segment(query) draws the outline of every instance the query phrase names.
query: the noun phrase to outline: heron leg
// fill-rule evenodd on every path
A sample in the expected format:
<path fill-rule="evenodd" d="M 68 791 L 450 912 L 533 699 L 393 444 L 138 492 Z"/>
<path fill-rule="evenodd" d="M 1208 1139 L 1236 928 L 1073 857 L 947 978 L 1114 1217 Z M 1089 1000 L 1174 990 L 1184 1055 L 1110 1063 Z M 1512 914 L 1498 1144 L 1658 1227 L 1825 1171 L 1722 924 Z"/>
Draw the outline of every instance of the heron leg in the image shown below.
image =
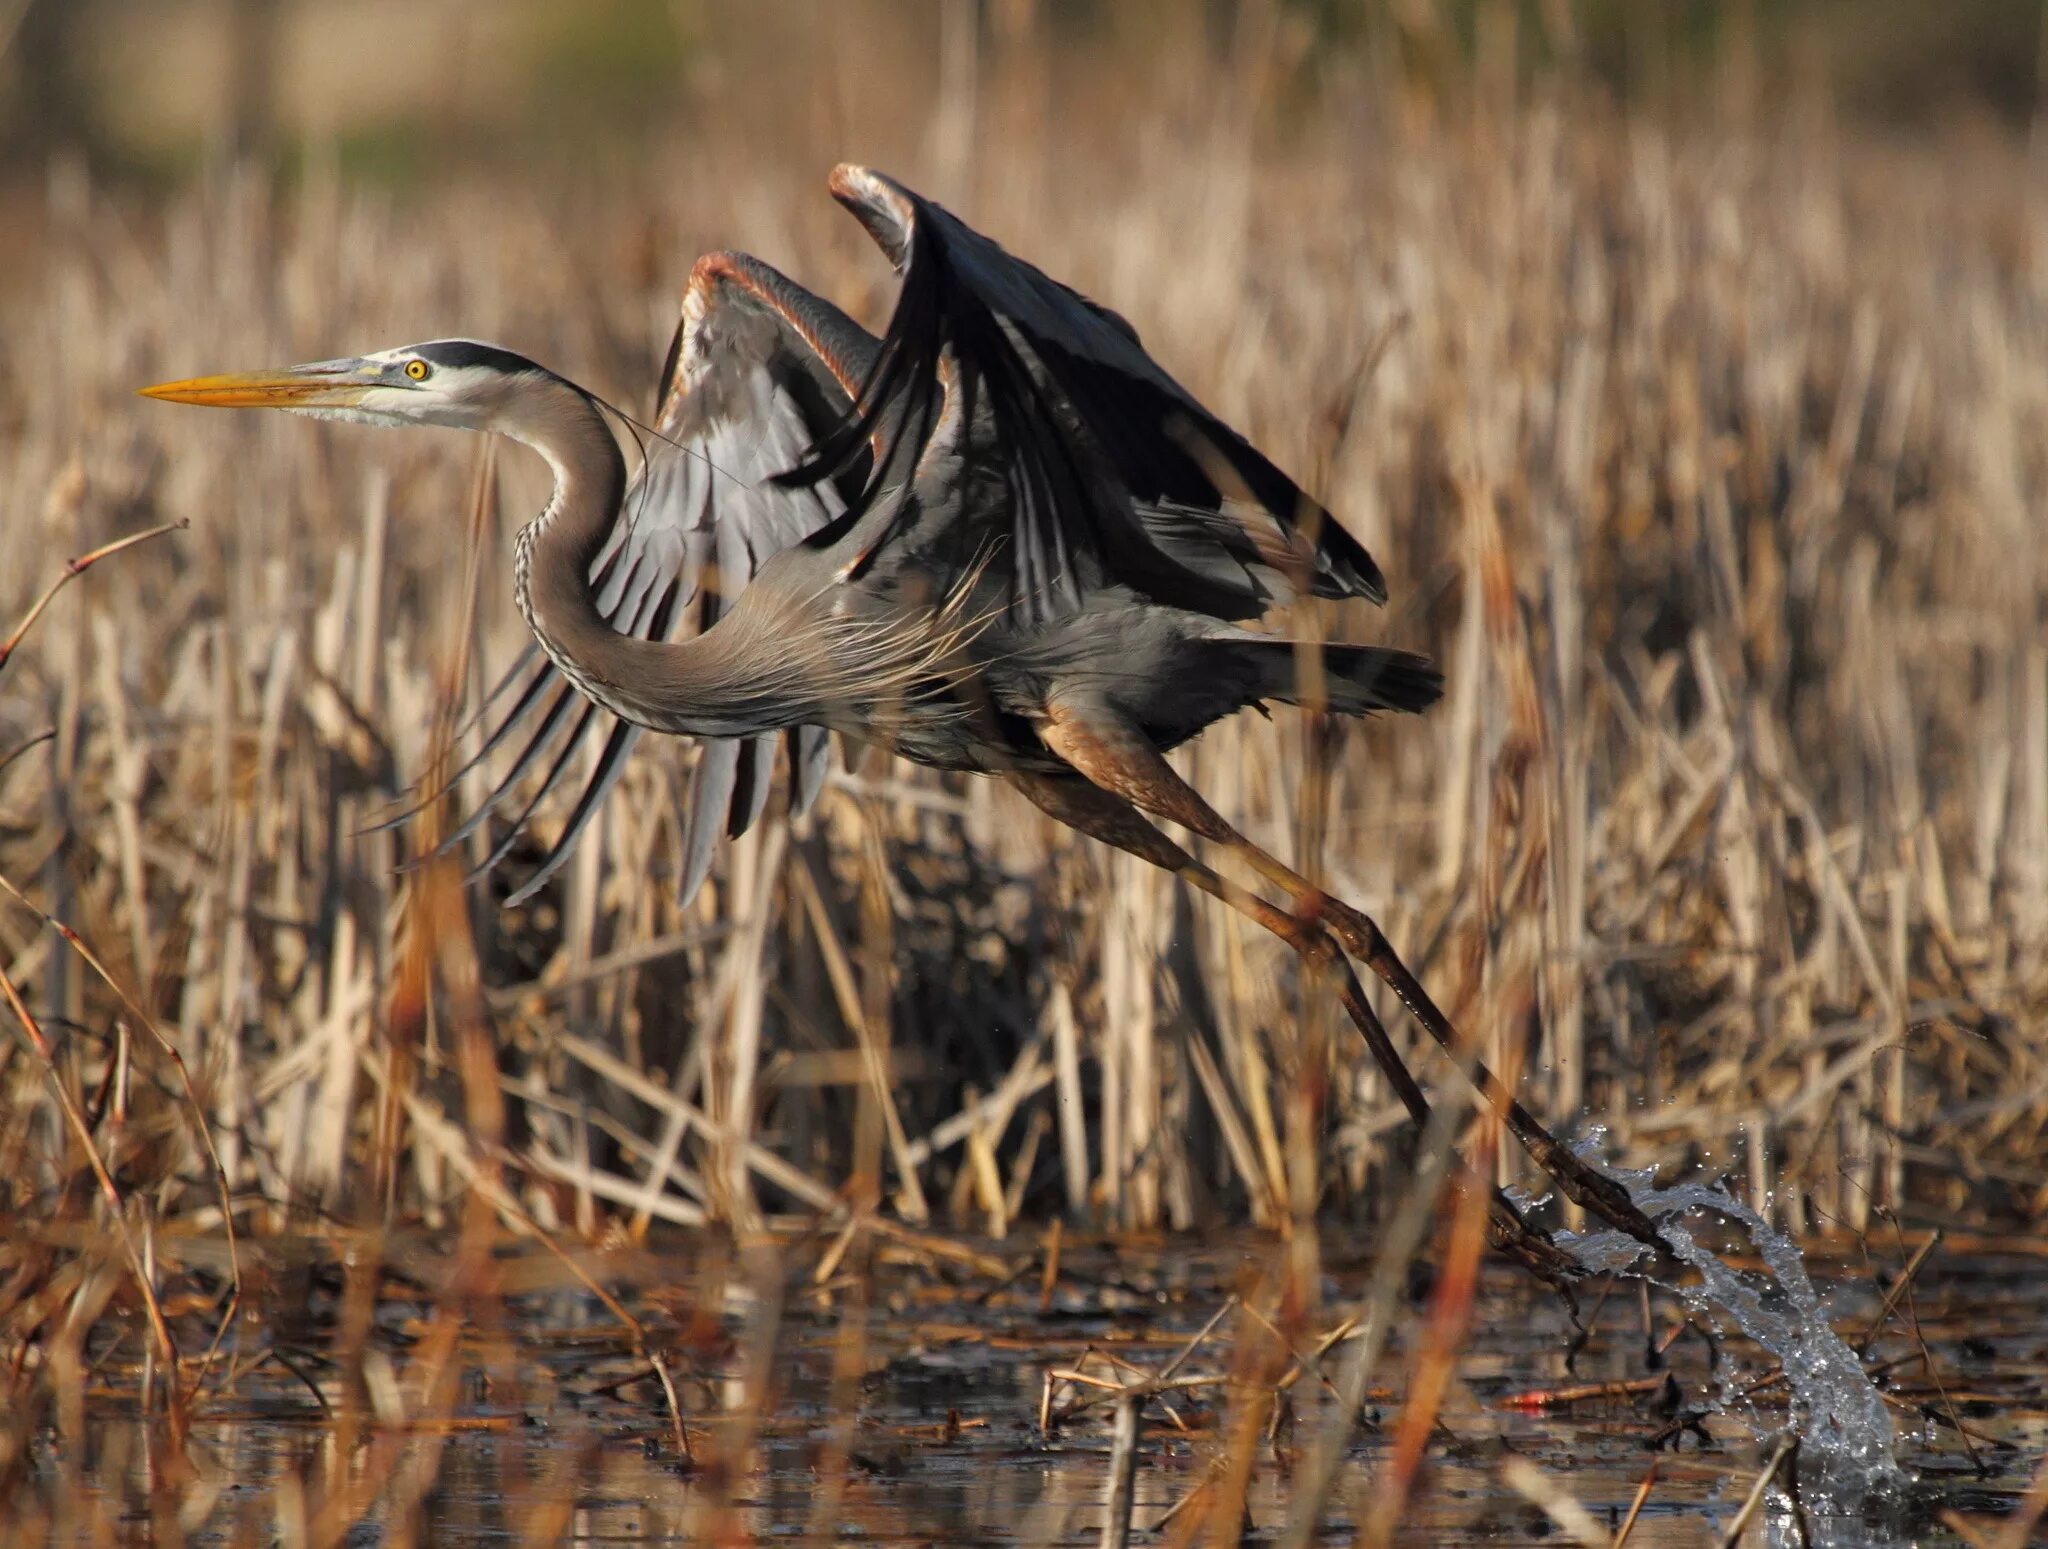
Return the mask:
<path fill-rule="evenodd" d="M 1425 1126 L 1432 1114 L 1426 1097 L 1406 1067 L 1341 950 L 1319 923 L 1290 913 L 1198 862 L 1118 794 L 1079 778 L 1016 773 L 1011 782 L 1038 807 L 1066 825 L 1162 868 L 1224 903 L 1287 943 L 1317 975 L 1335 979 L 1343 1005 L 1413 1121 Z M 1490 1190 L 1488 1233 L 1493 1246 L 1569 1297 L 1569 1283 L 1581 1273 L 1577 1265 L 1496 1190 Z M 1467 1167 L 1459 1178 L 1460 1187 L 1485 1186 Z"/>
<path fill-rule="evenodd" d="M 1173 769 L 1148 738 L 1112 707 L 1095 701 L 1053 700 L 1041 738 L 1089 781 L 1150 814 L 1175 822 L 1229 851 L 1286 893 L 1298 918 L 1321 924 L 1380 977 L 1446 1052 L 1462 1059 L 1457 1030 L 1394 951 L 1378 924 L 1362 911 L 1331 896 L 1239 832 Z M 1535 1162 L 1577 1203 L 1617 1228 L 1653 1247 L 1664 1248 L 1663 1238 L 1620 1183 L 1596 1171 L 1552 1135 L 1481 1060 L 1471 1061 L 1473 1080 Z"/>

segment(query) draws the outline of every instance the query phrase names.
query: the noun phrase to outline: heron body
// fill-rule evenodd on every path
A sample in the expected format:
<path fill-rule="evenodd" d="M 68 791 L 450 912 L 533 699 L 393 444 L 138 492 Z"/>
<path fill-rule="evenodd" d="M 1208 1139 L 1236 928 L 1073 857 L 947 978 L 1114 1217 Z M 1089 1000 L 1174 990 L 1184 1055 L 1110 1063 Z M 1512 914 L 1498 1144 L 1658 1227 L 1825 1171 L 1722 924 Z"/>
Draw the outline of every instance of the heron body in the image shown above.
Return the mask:
<path fill-rule="evenodd" d="M 903 288 L 882 338 L 755 258 L 719 252 L 693 266 L 643 461 L 630 470 L 599 399 L 524 357 L 468 341 L 443 341 L 257 375 L 197 379 L 145 390 L 172 400 L 497 431 L 533 447 L 554 470 L 553 498 L 517 539 L 515 592 L 541 653 L 499 685 L 508 701 L 477 757 L 525 737 L 498 787 L 454 837 L 468 835 L 546 758 L 539 792 L 558 785 L 589 737 L 606 738 L 559 841 L 516 898 L 541 885 L 600 805 L 643 729 L 704 738 L 686 820 L 683 890 L 701 883 L 720 832 L 741 833 L 765 808 L 777 737 L 787 740 L 793 807 L 807 807 L 823 782 L 828 730 L 882 745 L 922 764 L 1001 777 L 1062 822 L 1168 869 L 1286 940 L 1338 993 L 1396 1092 L 1419 1119 L 1429 1108 L 1358 986 L 1345 952 L 1376 970 L 1447 1049 L 1456 1034 L 1371 921 L 1241 836 L 1168 766 L 1163 753 L 1241 708 L 1279 700 L 1350 715 L 1429 707 L 1441 681 L 1426 659 L 1373 645 L 1302 647 L 1244 624 L 1300 596 L 1385 598 L 1369 554 L 1297 485 L 1164 372 L 1126 321 L 1012 256 L 941 208 L 877 173 L 842 166 L 829 185 L 897 267 Z M 1558 1144 L 1483 1067 L 1478 1079 L 1511 1128 L 1574 1199 L 1647 1242 L 1658 1235 L 1621 1188 Z M 1554 1283 L 1575 1273 L 1572 1263 L 1496 1194 L 1491 1219 L 1495 1243 Z M 1155 825 L 1173 820 L 1221 849 L 1286 902 L 1216 873 Z"/>
<path fill-rule="evenodd" d="M 1147 597 L 1117 580 L 1096 580 L 1061 608 L 1022 610 L 1011 605 L 1023 582 L 1000 543 L 980 553 L 956 536 L 977 525 L 920 491 L 904 498 L 916 507 L 847 522 L 840 500 L 819 500 L 819 513 L 839 516 L 836 533 L 824 530 L 769 555 L 714 622 L 683 649 L 618 633 L 583 576 L 601 566 L 616 511 L 631 507 L 625 463 L 598 406 L 565 382 L 541 387 L 563 400 L 522 430 L 557 470 L 556 498 L 519 536 L 514 581 L 523 614 L 558 671 L 578 690 L 621 718 L 660 731 L 724 739 L 820 724 L 939 768 L 979 772 L 1070 772 L 1038 735 L 1055 703 L 1088 693 L 1118 707 L 1156 746 L 1169 749 L 1250 702 L 1298 699 L 1295 647 Z M 1332 706 L 1349 711 L 1426 707 L 1438 694 L 1438 676 L 1421 659 L 1373 647 L 1337 651 Z M 944 490 L 972 486 L 1001 453 L 993 437 L 927 477 Z M 653 475 L 648 501 L 671 498 L 663 481 L 716 485 L 728 469 L 688 463 Z M 888 543 L 876 547 L 872 528 L 893 522 Z M 427 345 L 429 362 L 458 351 Z"/>

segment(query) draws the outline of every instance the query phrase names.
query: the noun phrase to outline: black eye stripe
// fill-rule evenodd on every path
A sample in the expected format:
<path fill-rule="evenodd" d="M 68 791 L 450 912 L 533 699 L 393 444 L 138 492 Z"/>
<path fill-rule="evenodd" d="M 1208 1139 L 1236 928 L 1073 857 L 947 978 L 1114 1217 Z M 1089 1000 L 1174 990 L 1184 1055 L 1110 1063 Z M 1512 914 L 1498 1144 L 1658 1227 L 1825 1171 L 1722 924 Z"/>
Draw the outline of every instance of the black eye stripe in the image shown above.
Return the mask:
<path fill-rule="evenodd" d="M 510 351 L 494 346 L 466 340 L 447 340 L 420 347 L 417 354 L 432 365 L 453 369 L 481 367 L 508 375 L 538 369 L 532 362 Z"/>

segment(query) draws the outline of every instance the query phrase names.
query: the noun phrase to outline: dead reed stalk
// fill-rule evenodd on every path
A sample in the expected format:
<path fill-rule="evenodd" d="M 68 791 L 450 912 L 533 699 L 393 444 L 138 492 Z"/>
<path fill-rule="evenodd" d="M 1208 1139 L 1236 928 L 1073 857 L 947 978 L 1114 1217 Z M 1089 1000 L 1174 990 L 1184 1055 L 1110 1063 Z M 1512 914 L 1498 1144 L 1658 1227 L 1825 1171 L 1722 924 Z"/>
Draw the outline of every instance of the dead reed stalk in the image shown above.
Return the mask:
<path fill-rule="evenodd" d="M 247 1258 L 311 1227 L 352 1233 L 324 1384 L 345 1456 L 393 1397 L 439 1415 L 496 1233 L 528 1234 L 614 1314 L 681 1453 L 690 1391 L 668 1341 L 584 1264 L 588 1247 L 713 1223 L 746 1242 L 744 1366 L 712 1428 L 702 1524 L 735 1535 L 739 1476 L 766 1422 L 785 1286 L 771 1242 L 815 1232 L 833 1285 L 886 1250 L 999 1284 L 1018 1263 L 948 1232 L 1036 1237 L 1046 1218 L 1143 1234 L 1227 1221 L 1287 1234 L 1260 1322 L 1242 1318 L 1244 1393 L 1203 1505 L 1214 1532 L 1235 1531 L 1280 1383 L 1316 1411 L 1287 1542 L 1310 1542 L 1396 1309 L 1394 1268 L 1375 1279 L 1328 1390 L 1308 1382 L 1327 1229 L 1371 1227 L 1401 1265 L 1426 1227 L 1455 1130 L 1409 1135 L 1397 1095 L 1338 1038 L 1284 951 L 980 786 L 866 758 L 798 825 L 770 813 L 687 910 L 676 903 L 686 751 L 651 738 L 551 889 L 509 911 L 503 872 L 466 893 L 371 823 L 479 743 L 458 715 L 526 641 L 502 571 L 508 528 L 539 509 L 540 472 L 508 456 L 500 490 L 435 441 L 166 414 L 131 398 L 139 382 L 458 331 L 503 338 L 629 405 L 645 402 L 691 258 L 716 245 L 751 247 L 878 322 L 886 276 L 817 187 L 829 155 L 757 127 L 761 103 L 813 101 L 816 70 L 890 81 L 863 133 L 980 226 L 1131 316 L 1160 360 L 1324 498 L 1383 561 L 1396 602 L 1293 621 L 1311 638 L 1388 640 L 1434 653 L 1451 689 L 1431 718 L 1357 726 L 1243 716 L 1177 755 L 1240 829 L 1370 909 L 1531 1109 L 1631 1164 L 1727 1171 L 1793 1230 L 1860 1225 L 1872 1211 L 1967 1232 L 2039 1228 L 2048 1199 L 2048 648 L 2042 641 L 2048 207 L 2022 199 L 2023 147 L 1865 139 L 1823 113 L 1735 112 L 1681 127 L 1580 94 L 1572 77 L 1441 101 L 1362 58 L 1295 92 L 1291 8 L 1250 5 L 1223 71 L 1193 26 L 1145 40 L 1160 92 L 1141 115 L 1023 7 L 924 63 L 888 7 L 796 43 L 766 27 L 697 82 L 688 147 L 655 133 L 601 180 L 462 169 L 407 195 L 348 181 L 317 156 L 290 182 L 240 166 L 153 196 L 65 167 L 10 192 L 36 233 L 0 295 L 0 473 L 11 553 L 86 556 L 44 593 L 40 563 L 0 572 L 0 608 L 25 622 L 0 652 L 0 873 L 37 918 L 0 916 L 0 981 L 27 1044 L 0 1057 L 0 1339 L 26 1414 L 79 1412 L 94 1344 L 146 1332 L 168 1392 L 187 1379 L 176 1351 L 230 1334 Z M 453 1231 L 468 1278 L 431 1307 L 413 1384 L 371 1336 L 392 1245 L 408 1230 Z M 279 1520 L 317 1541 L 369 1497 L 317 1469 Z M 133 1303 L 64 1234 L 96 1196 L 119 1238 Z M 1455 1071 L 1376 999 L 1447 1114 L 1465 1114 Z M 1455 1236 L 1434 1377 L 1447 1381 L 1473 1240 Z M 515 877 L 565 819 L 544 805 L 525 840 L 486 823 L 469 858 L 504 844 Z M 75 570 L 189 522 L 188 539 L 132 552 L 48 606 Z M 851 1431 L 834 1442 L 831 1491 L 854 1495 Z M 159 1087 L 138 1036 L 171 1055 L 177 1089 Z M 0 1503 L 22 1483 L 20 1450 L 0 1455 Z M 190 1241 L 239 1232 L 212 1270 Z M 1505 1147 L 1495 1177 L 1534 1181 Z"/>

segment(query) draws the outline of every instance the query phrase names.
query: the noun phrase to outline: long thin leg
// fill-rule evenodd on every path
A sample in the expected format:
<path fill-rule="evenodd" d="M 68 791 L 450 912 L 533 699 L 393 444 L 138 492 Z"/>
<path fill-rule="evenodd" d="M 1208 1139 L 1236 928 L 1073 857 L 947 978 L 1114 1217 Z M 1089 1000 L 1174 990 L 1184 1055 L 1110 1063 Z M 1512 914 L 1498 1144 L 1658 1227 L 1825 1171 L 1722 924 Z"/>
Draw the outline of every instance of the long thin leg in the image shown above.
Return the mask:
<path fill-rule="evenodd" d="M 1258 873 L 1283 889 L 1302 918 L 1322 923 L 1389 986 L 1436 1041 L 1455 1058 L 1462 1057 L 1456 1030 L 1395 952 L 1378 926 L 1363 912 L 1327 894 L 1241 834 L 1176 773 L 1149 740 L 1114 709 L 1098 701 L 1054 700 L 1042 740 L 1087 779 L 1151 814 L 1174 821 L 1233 852 Z M 1654 1226 L 1617 1182 L 1597 1172 L 1553 1137 L 1483 1062 L 1472 1062 L 1475 1082 L 1531 1156 L 1570 1198 L 1617 1228 L 1656 1248 L 1668 1248 Z"/>
<path fill-rule="evenodd" d="M 1335 978 L 1343 1005 L 1415 1123 L 1426 1126 L 1431 1112 L 1426 1098 L 1404 1065 L 1341 951 L 1318 923 L 1296 917 L 1201 864 L 1121 798 L 1080 778 L 1014 773 L 1012 783 L 1036 805 L 1066 825 L 1154 864 L 1213 896 L 1288 943 L 1317 975 Z M 1569 1296 L 1569 1283 L 1581 1273 L 1575 1262 L 1526 1221 L 1497 1189 L 1491 1191 L 1488 1231 L 1493 1246 Z M 1477 1178 L 1466 1178 L 1463 1186 L 1478 1184 Z"/>

